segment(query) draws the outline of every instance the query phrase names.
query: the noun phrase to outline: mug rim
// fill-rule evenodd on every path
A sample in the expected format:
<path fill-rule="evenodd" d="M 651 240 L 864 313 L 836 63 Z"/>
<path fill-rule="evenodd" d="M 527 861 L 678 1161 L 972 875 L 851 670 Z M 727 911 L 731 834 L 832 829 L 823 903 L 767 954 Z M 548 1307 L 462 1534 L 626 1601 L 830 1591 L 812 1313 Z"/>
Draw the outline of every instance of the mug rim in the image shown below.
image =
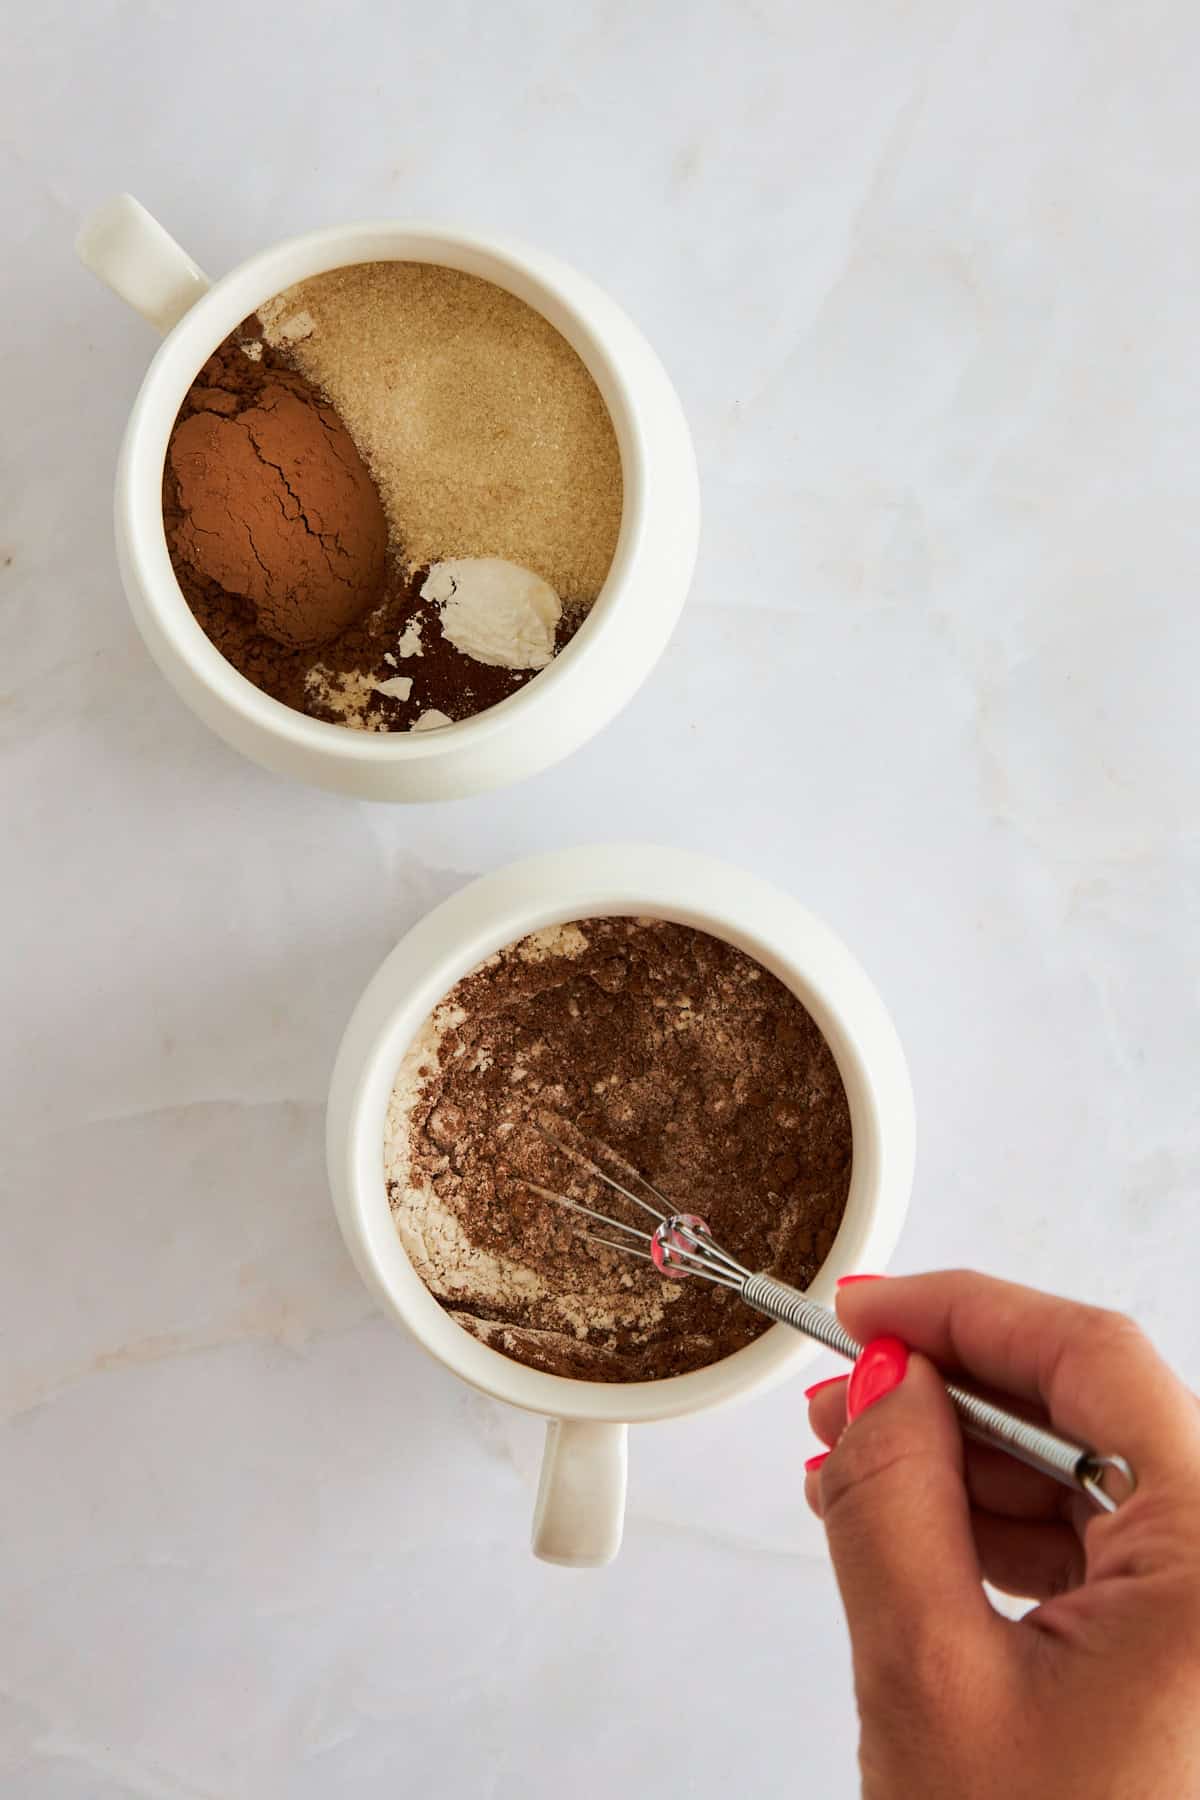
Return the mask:
<path fill-rule="evenodd" d="M 743 948 L 794 992 L 812 1015 L 834 1054 L 850 1103 L 854 1147 L 850 1194 L 834 1244 L 808 1292 L 830 1304 L 837 1275 L 887 1261 L 907 1210 L 916 1147 L 912 1092 L 901 1044 L 881 999 L 841 939 L 791 897 L 743 870 L 697 853 L 641 845 L 587 846 L 530 859 L 481 877 L 431 911 L 402 938 L 369 982 L 345 1031 L 331 1084 L 327 1143 L 330 1177 L 340 1224 L 359 1271 L 390 1313 L 425 1350 L 461 1378 L 497 1399 L 548 1417 L 633 1423 L 686 1414 L 775 1383 L 818 1354 L 819 1346 L 782 1325 L 773 1326 L 748 1345 L 696 1371 L 642 1382 L 592 1382 L 529 1368 L 472 1336 L 435 1300 L 404 1251 L 389 1205 L 384 1172 L 384 1124 L 397 1069 L 416 1032 L 458 979 L 498 949 L 543 926 L 591 916 L 654 916 L 697 927 Z"/>
<path fill-rule="evenodd" d="M 562 692 L 612 625 L 646 538 L 646 443 L 637 396 L 602 338 L 568 290 L 581 286 L 606 299 L 590 280 L 545 251 L 521 242 L 422 221 L 367 220 L 300 233 L 260 250 L 217 279 L 168 332 L 152 358 L 130 412 L 120 455 L 114 505 L 117 539 L 128 546 L 130 573 L 169 646 L 217 702 L 281 742 L 341 763 L 414 766 L 449 752 L 486 751 L 488 739 L 515 729 L 536 731 L 536 714 L 561 702 Z M 236 325 L 265 300 L 303 278 L 371 260 L 422 261 L 480 274 L 540 311 L 577 352 L 600 392 L 617 438 L 623 483 L 621 524 L 608 574 L 583 623 L 563 650 L 516 693 L 464 720 L 431 732 L 367 732 L 308 717 L 261 691 L 216 648 L 190 610 L 171 565 L 162 519 L 161 482 L 167 444 L 181 402 L 203 363 Z"/>

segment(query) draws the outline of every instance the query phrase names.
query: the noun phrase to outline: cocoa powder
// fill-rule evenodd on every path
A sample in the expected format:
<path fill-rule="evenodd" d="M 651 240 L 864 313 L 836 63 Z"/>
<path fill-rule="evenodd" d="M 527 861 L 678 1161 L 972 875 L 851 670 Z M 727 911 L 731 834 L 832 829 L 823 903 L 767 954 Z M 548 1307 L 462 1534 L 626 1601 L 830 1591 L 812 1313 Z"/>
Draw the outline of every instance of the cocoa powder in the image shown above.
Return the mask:
<path fill-rule="evenodd" d="M 224 591 L 248 602 L 260 633 L 290 648 L 314 646 L 335 637 L 382 599 L 388 531 L 375 485 L 340 419 L 300 375 L 255 363 L 239 349 L 222 347 L 190 391 L 171 438 L 168 455 L 176 511 L 168 531 L 172 557 Z"/>
<path fill-rule="evenodd" d="M 745 953 L 705 933 L 658 920 L 583 919 L 548 946 L 546 934 L 515 944 L 458 984 L 439 1011 L 438 1045 L 419 1068 L 413 1094 L 399 1082 L 388 1129 L 404 1141 L 389 1171 L 389 1191 L 406 1246 L 426 1281 L 463 1326 L 515 1359 L 554 1372 L 610 1381 L 659 1377 L 706 1365 L 754 1340 L 766 1322 L 724 1290 L 693 1280 L 669 1283 L 650 1266 L 574 1235 L 580 1221 L 530 1190 L 532 1181 L 645 1227 L 646 1219 L 591 1177 L 558 1146 L 601 1143 L 655 1184 L 677 1207 L 703 1215 L 718 1241 L 747 1266 L 807 1287 L 830 1249 L 845 1207 L 851 1168 L 850 1111 L 834 1059 L 813 1019 L 790 991 Z"/>

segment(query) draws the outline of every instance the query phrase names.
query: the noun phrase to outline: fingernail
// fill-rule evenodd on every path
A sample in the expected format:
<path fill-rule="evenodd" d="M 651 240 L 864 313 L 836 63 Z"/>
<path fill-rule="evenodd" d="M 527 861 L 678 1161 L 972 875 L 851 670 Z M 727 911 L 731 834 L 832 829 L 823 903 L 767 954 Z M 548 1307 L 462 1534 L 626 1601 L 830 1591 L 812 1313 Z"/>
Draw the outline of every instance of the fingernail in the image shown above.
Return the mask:
<path fill-rule="evenodd" d="M 826 1451 L 817 1454 L 807 1459 L 804 1464 L 805 1472 L 813 1472 L 819 1469 L 827 1459 L 830 1452 Z"/>
<path fill-rule="evenodd" d="M 882 1275 L 871 1273 L 850 1273 L 837 1278 L 836 1287 L 839 1289 L 852 1284 L 868 1281 L 883 1279 Z"/>
<path fill-rule="evenodd" d="M 852 1422 L 865 1410 L 897 1387 L 904 1377 L 908 1360 L 908 1347 L 896 1336 L 884 1336 L 871 1341 L 862 1351 L 851 1372 L 847 1394 L 847 1419 Z"/>
<path fill-rule="evenodd" d="M 848 1380 L 848 1376 L 843 1374 L 821 1380 L 804 1390 L 804 1396 L 806 1400 L 810 1400 L 821 1391 L 834 1385 L 842 1383 Z"/>

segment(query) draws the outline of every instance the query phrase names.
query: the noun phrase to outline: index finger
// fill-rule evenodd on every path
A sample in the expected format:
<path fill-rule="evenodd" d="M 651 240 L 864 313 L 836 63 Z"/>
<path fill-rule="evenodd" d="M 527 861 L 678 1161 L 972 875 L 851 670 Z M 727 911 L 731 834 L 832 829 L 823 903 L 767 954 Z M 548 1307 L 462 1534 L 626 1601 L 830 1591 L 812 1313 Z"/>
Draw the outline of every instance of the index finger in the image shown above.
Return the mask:
<path fill-rule="evenodd" d="M 968 1271 L 946 1272 L 853 1283 L 839 1290 L 836 1308 L 844 1326 L 861 1342 L 892 1333 L 926 1354 L 944 1370 L 959 1371 L 1006 1394 L 1042 1403 L 1055 1427 L 1098 1452 L 1125 1454 L 1140 1477 L 1179 1471 L 1181 1459 L 1200 1467 L 1200 1420 L 1193 1397 L 1130 1318 Z"/>

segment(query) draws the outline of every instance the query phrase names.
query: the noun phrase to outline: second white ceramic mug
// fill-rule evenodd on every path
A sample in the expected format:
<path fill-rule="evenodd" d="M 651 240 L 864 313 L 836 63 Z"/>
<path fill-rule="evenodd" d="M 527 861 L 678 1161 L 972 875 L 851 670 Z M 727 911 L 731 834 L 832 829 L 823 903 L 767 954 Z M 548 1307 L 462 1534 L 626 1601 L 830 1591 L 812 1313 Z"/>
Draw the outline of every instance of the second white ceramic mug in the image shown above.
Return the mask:
<path fill-rule="evenodd" d="M 154 659 L 189 706 L 230 745 L 275 771 L 360 797 L 396 800 L 448 799 L 509 783 L 559 760 L 604 726 L 631 697 L 661 654 L 675 625 L 691 580 L 699 532 L 699 498 L 694 453 L 682 409 L 661 363 L 630 319 L 592 282 L 540 249 L 423 224 L 369 222 L 317 231 L 264 250 L 212 285 L 176 242 L 131 196 L 121 195 L 90 217 L 79 234 L 76 250 L 86 265 L 165 334 L 133 406 L 119 461 L 114 505 L 118 561 L 133 616 Z M 501 285 L 544 315 L 574 347 L 596 382 L 615 426 L 625 489 L 621 528 L 609 575 L 582 628 L 549 667 L 516 694 L 478 716 L 438 731 L 388 734 L 360 732 L 309 718 L 261 692 L 226 661 L 197 624 L 173 575 L 162 522 L 161 480 L 169 433 L 188 387 L 214 348 L 259 305 L 301 279 L 347 264 L 379 260 L 422 261 L 462 270 Z"/>
<path fill-rule="evenodd" d="M 347 1027 L 332 1079 L 327 1122 L 328 1172 L 340 1227 L 359 1272 L 386 1312 L 409 1330 L 426 1350 L 478 1390 L 547 1418 L 547 1438 L 534 1522 L 534 1553 L 548 1561 L 583 1567 L 608 1562 L 621 1544 L 628 1425 L 698 1411 L 769 1385 L 802 1367 L 819 1348 L 781 1324 L 717 1364 L 669 1379 L 621 1384 L 564 1378 L 525 1367 L 469 1335 L 435 1300 L 407 1259 L 390 1212 L 383 1163 L 384 1121 L 397 1068 L 418 1029 L 455 982 L 498 949 L 543 926 L 593 916 L 656 916 L 708 931 L 746 950 L 796 994 L 818 1023 L 836 1059 L 849 1100 L 853 1137 L 852 1181 L 842 1225 L 811 1292 L 830 1304 L 838 1275 L 860 1269 L 881 1270 L 893 1248 L 908 1205 L 916 1149 L 911 1083 L 897 1034 L 875 989 L 839 938 L 795 901 L 754 876 L 702 855 L 635 845 L 574 849 L 523 862 L 476 881 L 430 913 L 397 946 L 369 984 Z"/>

